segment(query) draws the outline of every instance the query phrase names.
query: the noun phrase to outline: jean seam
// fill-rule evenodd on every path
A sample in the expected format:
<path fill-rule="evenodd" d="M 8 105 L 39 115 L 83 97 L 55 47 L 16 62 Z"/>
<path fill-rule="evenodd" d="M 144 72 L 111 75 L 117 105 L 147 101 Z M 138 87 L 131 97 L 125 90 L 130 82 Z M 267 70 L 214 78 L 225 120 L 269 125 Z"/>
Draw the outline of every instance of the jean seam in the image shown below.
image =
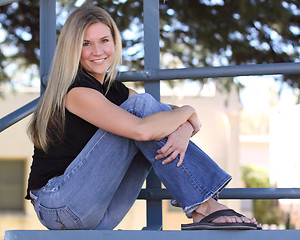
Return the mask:
<path fill-rule="evenodd" d="M 69 217 L 76 227 L 80 229 L 84 229 L 83 225 L 80 218 L 69 208 L 71 207 L 65 206 L 51 209 L 46 207 L 41 204 L 38 204 L 39 210 L 41 214 L 41 212 L 47 214 L 55 213 L 57 218 L 56 222 L 62 224 L 64 227 L 64 224 L 61 219 L 58 213 L 65 214 Z M 60 229 L 63 230 L 67 230 L 65 229 Z M 40 220 L 44 221 L 43 219 Z"/>
<path fill-rule="evenodd" d="M 194 175 L 190 174 L 190 172 L 188 168 L 183 164 L 181 166 L 184 173 L 186 173 L 187 176 L 188 174 L 188 179 L 192 180 L 190 181 L 193 186 L 196 187 L 196 190 L 201 193 L 205 195 L 207 195 L 207 191 L 203 188 L 193 176 Z"/>

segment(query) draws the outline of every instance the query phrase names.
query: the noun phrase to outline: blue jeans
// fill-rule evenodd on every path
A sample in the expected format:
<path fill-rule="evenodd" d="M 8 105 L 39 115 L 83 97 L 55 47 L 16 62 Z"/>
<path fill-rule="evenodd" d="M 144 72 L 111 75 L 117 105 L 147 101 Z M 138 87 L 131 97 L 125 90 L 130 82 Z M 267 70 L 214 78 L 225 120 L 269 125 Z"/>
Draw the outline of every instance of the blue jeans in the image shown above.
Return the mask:
<path fill-rule="evenodd" d="M 225 172 L 198 147 L 190 141 L 182 166 L 177 167 L 178 158 L 166 165 L 161 164 L 162 160 L 155 160 L 156 153 L 168 140 L 141 142 L 115 135 L 99 129 L 80 153 L 67 168 L 63 175 L 51 179 L 42 189 L 31 192 L 35 210 L 41 223 L 49 229 L 112 229 L 117 226 L 129 210 L 135 201 L 146 177 L 152 167 L 159 178 L 182 208 L 186 214 L 190 214 L 198 206 L 216 194 L 230 181 L 231 177 Z M 144 117 L 155 112 L 171 110 L 166 104 L 159 104 L 150 94 L 138 94 L 131 97 L 120 106 L 138 117 Z M 141 156 L 140 150 L 146 158 Z"/>

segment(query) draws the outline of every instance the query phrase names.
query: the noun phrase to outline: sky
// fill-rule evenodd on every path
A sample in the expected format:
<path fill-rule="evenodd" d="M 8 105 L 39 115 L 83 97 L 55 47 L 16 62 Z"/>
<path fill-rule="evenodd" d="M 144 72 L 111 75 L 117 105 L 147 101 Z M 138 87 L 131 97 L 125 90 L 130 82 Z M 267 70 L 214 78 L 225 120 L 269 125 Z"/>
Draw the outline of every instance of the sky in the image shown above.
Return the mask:
<path fill-rule="evenodd" d="M 277 75 L 278 76 L 251 76 L 235 77 L 234 81 L 239 82 L 245 87 L 240 90 L 240 97 L 242 108 L 250 112 L 255 112 L 264 111 L 276 105 L 277 106 L 283 107 L 295 105 L 297 99 L 295 94 L 297 94 L 297 90 L 290 87 L 287 83 L 283 83 L 277 79 L 281 77 Z M 197 81 L 187 80 L 176 85 L 172 90 L 168 85 L 167 81 L 161 81 L 161 95 L 171 95 L 173 94 L 181 96 L 187 95 L 194 96 L 199 95 L 207 97 L 213 97 L 216 91 L 216 87 L 213 81 L 213 79 L 203 86 L 201 86 Z"/>
<path fill-rule="evenodd" d="M 269 108 L 277 102 L 278 106 L 282 107 L 294 105 L 297 100 L 295 95 L 297 92 L 297 90 L 290 87 L 287 83 L 283 83 L 280 81 L 276 81 L 276 76 L 249 76 L 245 77 L 237 77 L 236 79 L 246 87 L 240 91 L 241 103 L 244 108 L 250 111 L 264 110 Z M 280 93 L 280 98 L 279 95 L 279 91 Z"/>

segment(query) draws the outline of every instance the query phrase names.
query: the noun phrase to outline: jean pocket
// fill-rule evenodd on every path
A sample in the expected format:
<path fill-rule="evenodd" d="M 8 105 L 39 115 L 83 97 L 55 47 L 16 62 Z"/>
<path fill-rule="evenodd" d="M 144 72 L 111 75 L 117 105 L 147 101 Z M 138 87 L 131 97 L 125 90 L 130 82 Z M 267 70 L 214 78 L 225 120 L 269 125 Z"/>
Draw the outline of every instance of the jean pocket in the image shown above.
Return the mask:
<path fill-rule="evenodd" d="M 83 229 L 82 223 L 81 222 L 79 218 L 67 207 L 57 208 L 53 208 L 53 209 L 45 207 L 39 204 L 37 209 L 36 210 L 39 219 L 44 226 L 51 230 L 79 230 Z"/>

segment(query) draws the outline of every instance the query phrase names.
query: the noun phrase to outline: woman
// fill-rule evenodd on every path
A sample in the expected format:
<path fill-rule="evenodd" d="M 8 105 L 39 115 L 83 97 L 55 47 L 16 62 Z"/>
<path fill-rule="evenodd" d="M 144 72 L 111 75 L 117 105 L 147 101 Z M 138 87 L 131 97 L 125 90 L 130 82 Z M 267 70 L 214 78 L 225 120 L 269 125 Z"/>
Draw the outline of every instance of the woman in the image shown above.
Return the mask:
<path fill-rule="evenodd" d="M 35 146 L 26 199 L 31 199 L 40 222 L 49 229 L 113 229 L 124 217 L 134 202 L 151 167 L 155 172 L 176 200 L 176 204 L 182 207 L 187 216 L 193 218 L 194 224 L 183 224 L 181 229 L 256 229 L 261 226 L 254 219 L 249 219 L 218 203 L 214 198 L 223 187 L 230 181 L 231 177 L 221 169 L 203 152 L 188 139 L 200 130 L 200 123 L 194 109 L 188 105 L 172 110 L 167 104 L 160 104 L 148 94 L 138 94 L 121 83 L 114 81 L 121 58 L 121 44 L 120 35 L 115 23 L 107 12 L 97 6 L 86 6 L 77 9 L 68 18 L 60 34 L 49 76 L 48 86 L 33 115 L 28 131 Z"/>

